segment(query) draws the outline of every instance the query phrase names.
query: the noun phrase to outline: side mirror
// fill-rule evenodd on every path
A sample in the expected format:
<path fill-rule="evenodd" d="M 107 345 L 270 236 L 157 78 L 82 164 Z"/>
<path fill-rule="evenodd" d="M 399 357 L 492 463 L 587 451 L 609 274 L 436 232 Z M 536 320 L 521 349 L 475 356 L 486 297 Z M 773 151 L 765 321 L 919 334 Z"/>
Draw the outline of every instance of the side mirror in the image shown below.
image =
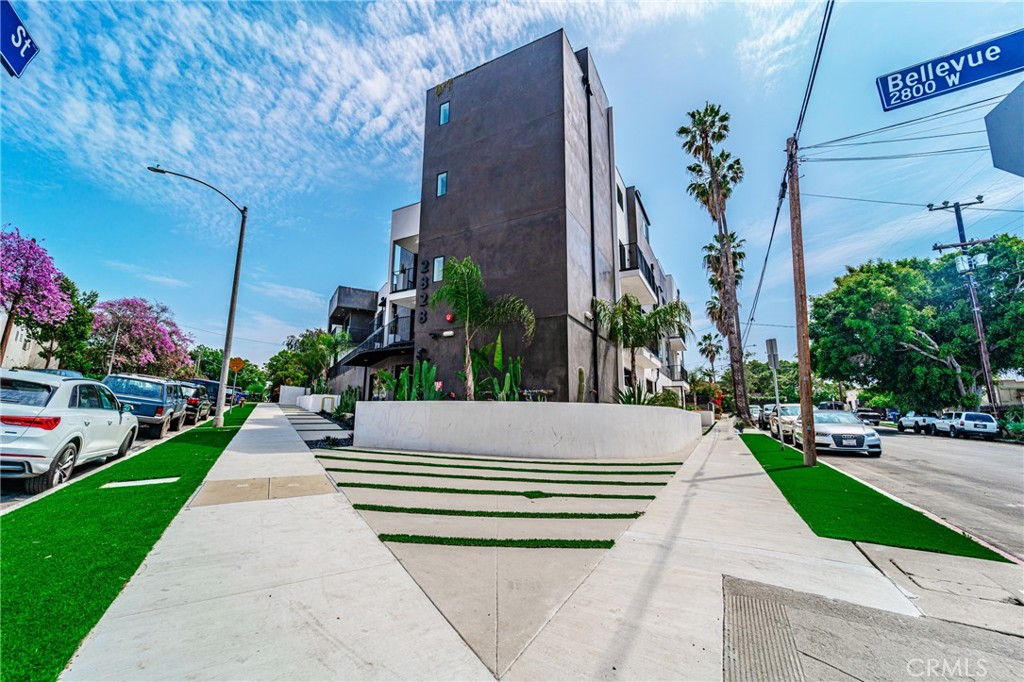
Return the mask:
<path fill-rule="evenodd" d="M 121 407 L 121 412 L 132 412 L 134 407 L 130 404 L 122 404 Z"/>

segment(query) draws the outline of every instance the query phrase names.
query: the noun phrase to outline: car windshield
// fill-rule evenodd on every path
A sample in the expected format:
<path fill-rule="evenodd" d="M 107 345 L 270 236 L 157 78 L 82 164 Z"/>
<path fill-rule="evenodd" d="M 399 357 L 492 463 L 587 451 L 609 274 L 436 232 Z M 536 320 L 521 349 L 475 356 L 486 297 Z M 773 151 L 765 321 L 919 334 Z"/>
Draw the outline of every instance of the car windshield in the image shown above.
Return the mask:
<path fill-rule="evenodd" d="M 986 422 L 990 423 L 994 421 L 993 417 L 991 415 L 982 413 L 966 413 L 964 419 L 969 421 L 980 422 Z"/>
<path fill-rule="evenodd" d="M 193 397 L 199 391 L 198 387 L 192 387 L 181 385 L 181 391 L 184 398 Z"/>
<path fill-rule="evenodd" d="M 116 394 L 159 400 L 163 398 L 163 386 L 158 383 L 139 379 L 115 376 L 104 379 L 104 383 Z"/>
<path fill-rule="evenodd" d="M 814 419 L 816 424 L 859 424 L 860 420 L 852 414 L 847 412 L 820 412 L 815 414 Z"/>
<path fill-rule="evenodd" d="M 779 410 L 781 416 L 798 416 L 800 407 L 795 406 L 782 406 Z"/>
<path fill-rule="evenodd" d="M 0 402 L 41 407 L 45 406 L 53 392 L 53 387 L 43 384 L 4 377 L 0 382 Z"/>

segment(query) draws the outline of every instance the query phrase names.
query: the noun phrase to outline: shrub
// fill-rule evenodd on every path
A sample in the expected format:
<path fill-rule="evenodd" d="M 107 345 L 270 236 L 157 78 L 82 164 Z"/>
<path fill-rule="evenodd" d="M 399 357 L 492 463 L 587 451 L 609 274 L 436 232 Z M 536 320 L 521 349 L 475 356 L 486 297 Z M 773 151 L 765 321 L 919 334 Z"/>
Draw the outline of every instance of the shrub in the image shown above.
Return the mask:
<path fill-rule="evenodd" d="M 648 393 L 642 386 L 634 387 L 630 386 L 623 390 L 615 390 L 615 398 L 618 404 L 641 405 L 651 405 L 654 396 Z"/>
<path fill-rule="evenodd" d="M 397 380 L 390 372 L 382 371 L 378 374 L 387 391 L 393 393 L 395 400 L 400 401 L 425 400 L 440 400 L 442 395 L 435 385 L 437 367 L 425 360 L 415 362 L 411 374 L 408 367 L 404 368 Z"/>
<path fill-rule="evenodd" d="M 652 396 L 648 404 L 657 406 L 672 407 L 678 408 L 680 405 L 680 401 L 678 393 L 667 388 Z"/>

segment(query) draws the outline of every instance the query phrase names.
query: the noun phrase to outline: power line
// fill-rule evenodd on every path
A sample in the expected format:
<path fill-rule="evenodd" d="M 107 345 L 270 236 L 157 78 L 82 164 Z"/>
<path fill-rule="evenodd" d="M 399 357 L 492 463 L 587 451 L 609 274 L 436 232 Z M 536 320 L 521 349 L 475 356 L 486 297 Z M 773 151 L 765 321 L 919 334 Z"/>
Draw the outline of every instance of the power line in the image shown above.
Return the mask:
<path fill-rule="evenodd" d="M 793 137 L 798 140 L 801 132 L 820 62 L 824 44 L 834 6 L 834 0 L 828 0 L 819 33 L 808 81 Z"/>
<path fill-rule="evenodd" d="M 873 156 L 853 157 L 801 157 L 798 161 L 805 162 L 832 162 L 855 161 L 896 160 L 901 159 L 922 158 L 926 157 L 951 155 L 984 151 L 989 149 L 988 145 L 983 145 L 979 146 L 910 153 Z"/>
<path fill-rule="evenodd" d="M 926 121 L 939 119 L 980 108 L 996 100 L 1004 98 L 1008 92 L 1001 95 L 995 96 L 962 105 L 945 110 L 906 121 L 885 126 L 866 131 L 845 136 L 803 147 L 804 150 L 815 148 L 823 145 L 837 143 L 907 126 Z"/>
<path fill-rule="evenodd" d="M 813 148 L 821 149 L 857 147 L 859 146 L 883 144 L 898 142 L 906 142 L 950 137 L 985 133 L 985 130 L 973 130 L 970 131 L 919 136 L 894 138 L 882 140 L 873 140 L 857 142 L 833 144 L 825 144 L 817 145 Z"/>
<path fill-rule="evenodd" d="M 898 202 L 858 198 L 829 195 L 822 195 L 803 192 L 803 196 L 853 201 L 880 204 L 908 206 L 921 208 L 925 208 L 927 204 L 921 204 L 902 202 Z"/>
<path fill-rule="evenodd" d="M 276 346 L 280 347 L 284 345 L 283 343 L 276 343 L 260 340 L 242 337 L 235 335 L 234 338 L 240 340 Z M 198 328 L 182 324 L 177 326 L 196 331 L 218 335 L 223 335 L 225 331 L 215 331 Z"/>

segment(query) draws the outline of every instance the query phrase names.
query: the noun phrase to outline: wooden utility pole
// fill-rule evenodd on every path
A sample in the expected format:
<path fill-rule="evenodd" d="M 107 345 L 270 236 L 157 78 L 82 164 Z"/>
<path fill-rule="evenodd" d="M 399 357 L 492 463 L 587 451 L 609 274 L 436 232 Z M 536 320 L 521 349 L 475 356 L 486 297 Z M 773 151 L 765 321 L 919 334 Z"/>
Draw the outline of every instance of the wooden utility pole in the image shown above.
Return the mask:
<path fill-rule="evenodd" d="M 942 206 L 927 205 L 929 211 L 954 209 L 957 225 L 959 242 L 952 244 L 934 245 L 932 250 L 941 250 L 947 248 L 959 248 L 968 265 L 967 269 L 963 271 L 967 284 L 979 351 L 989 404 L 994 407 L 999 405 L 998 397 L 993 381 L 985 332 L 973 272 L 974 268 L 969 255 L 969 246 L 996 241 L 993 239 L 967 241 L 961 208 L 967 206 L 983 203 L 983 196 L 978 196 L 976 201 L 964 204 L 955 201 L 950 207 L 949 202 L 943 202 Z"/>
<path fill-rule="evenodd" d="M 807 301 L 799 188 L 799 171 L 797 157 L 797 142 L 795 137 L 790 137 L 787 142 L 789 200 L 790 212 L 796 318 L 796 331 L 798 354 L 798 378 L 800 401 L 800 418 L 802 430 L 803 460 L 805 466 L 816 466 L 816 451 L 809 337 L 809 321 Z"/>

